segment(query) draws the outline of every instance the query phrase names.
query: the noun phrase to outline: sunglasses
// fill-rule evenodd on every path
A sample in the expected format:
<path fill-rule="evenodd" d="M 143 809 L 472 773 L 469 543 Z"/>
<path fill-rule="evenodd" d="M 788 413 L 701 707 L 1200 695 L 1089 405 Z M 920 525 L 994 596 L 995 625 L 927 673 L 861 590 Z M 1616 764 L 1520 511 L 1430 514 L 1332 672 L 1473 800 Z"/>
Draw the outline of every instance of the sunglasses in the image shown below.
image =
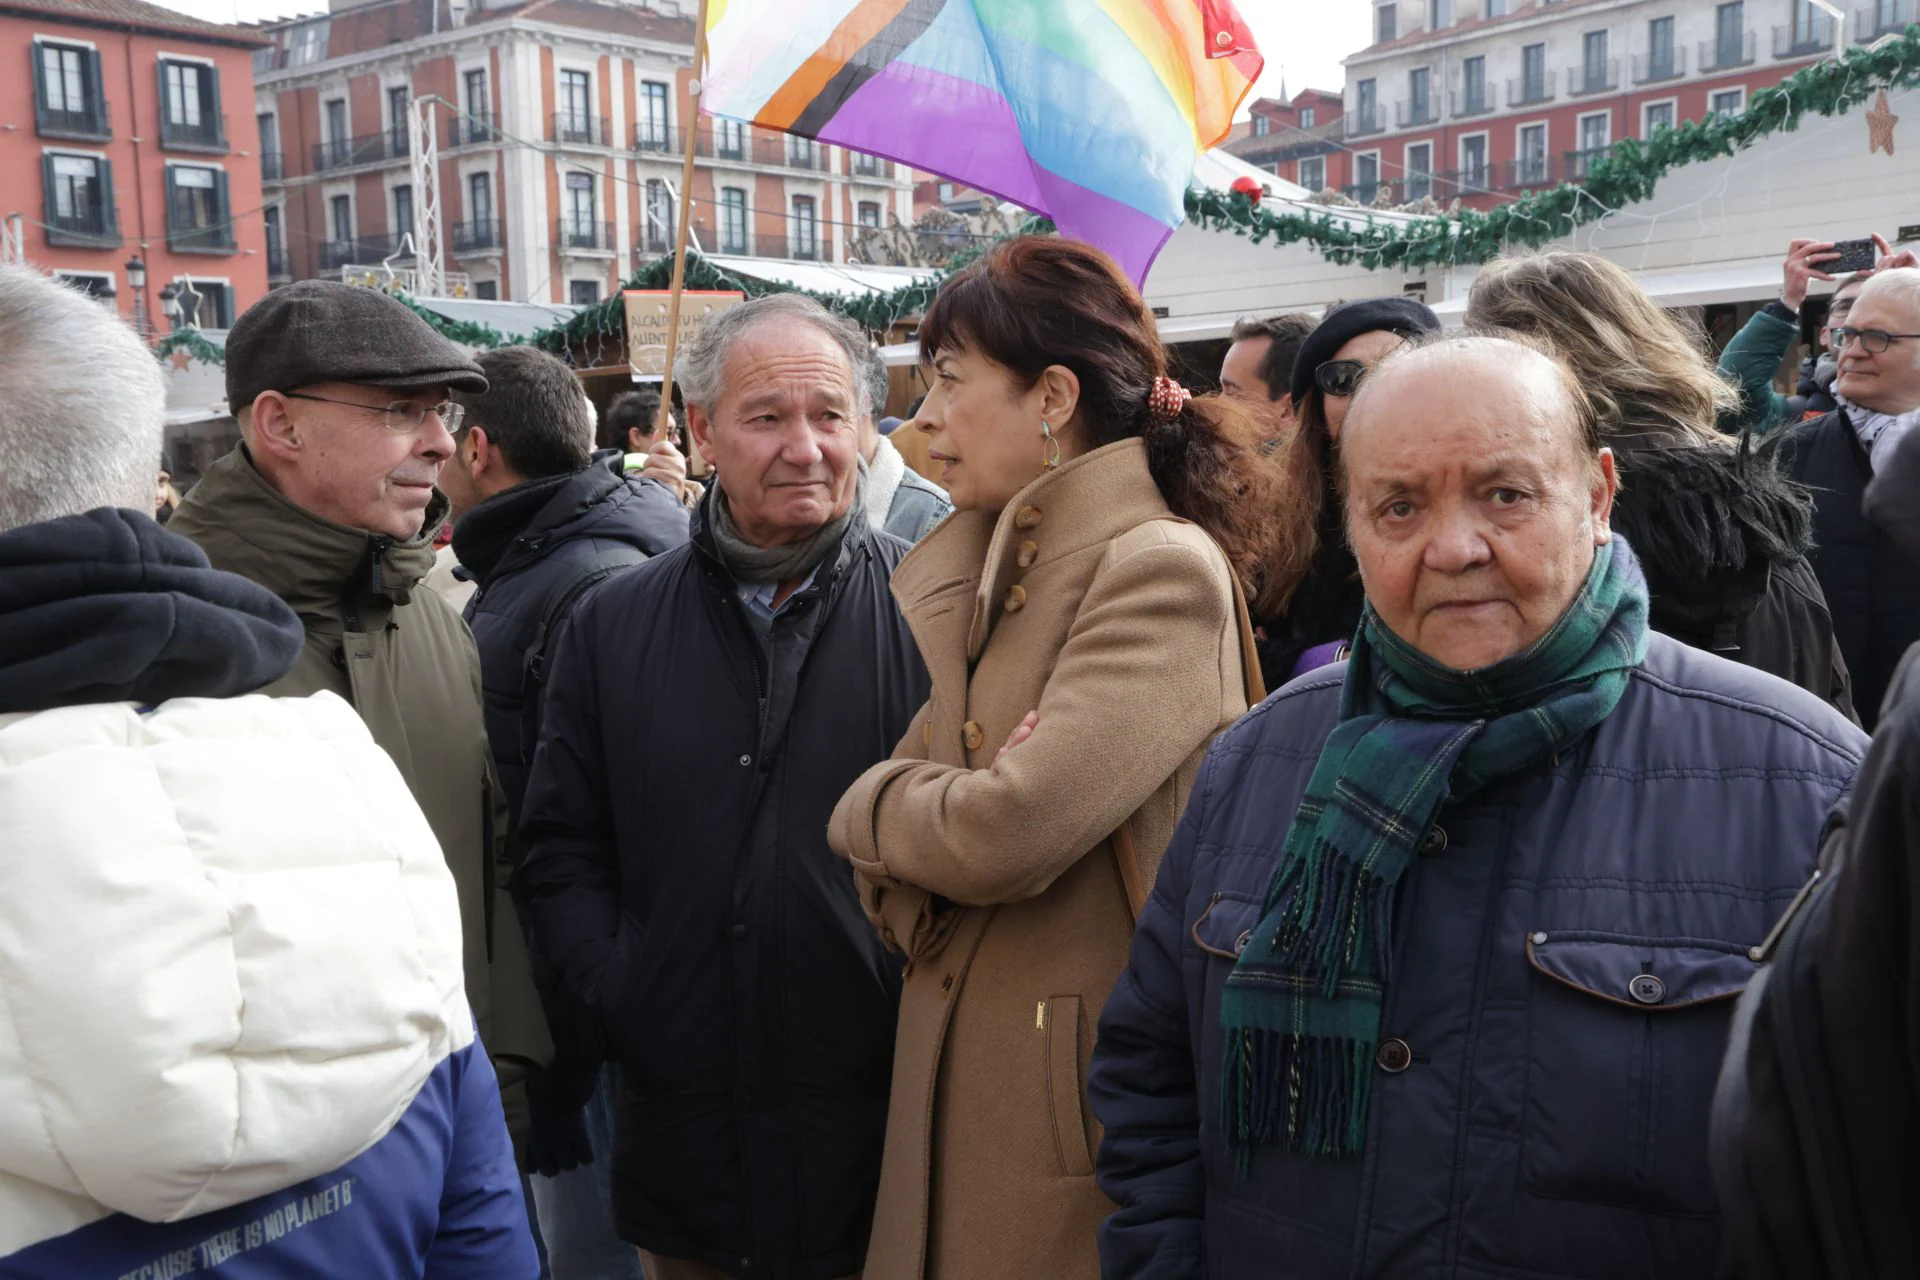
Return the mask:
<path fill-rule="evenodd" d="M 1314 373 L 1315 382 L 1324 394 L 1341 397 L 1351 397 L 1368 366 L 1359 360 L 1330 360 L 1317 366 Z"/>

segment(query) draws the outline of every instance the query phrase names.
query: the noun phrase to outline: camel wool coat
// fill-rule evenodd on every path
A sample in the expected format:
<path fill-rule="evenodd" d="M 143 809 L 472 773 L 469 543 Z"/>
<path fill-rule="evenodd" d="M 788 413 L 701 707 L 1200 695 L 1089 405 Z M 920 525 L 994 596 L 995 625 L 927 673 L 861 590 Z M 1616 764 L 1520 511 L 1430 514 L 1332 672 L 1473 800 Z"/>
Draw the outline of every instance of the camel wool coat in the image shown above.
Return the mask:
<path fill-rule="evenodd" d="M 892 759 L 866 771 L 831 816 L 830 844 L 853 863 L 863 905 L 888 944 L 907 955 L 878 1204 L 865 1272 L 867 1280 L 975 1280 L 980 1277 L 1097 1277 L 1096 1231 L 1113 1206 L 1094 1183 L 1092 1155 L 1100 1138 L 1085 1101 L 1085 1075 L 1101 1010 L 1127 959 L 1140 884 L 1149 887 L 1209 742 L 1249 707 L 1242 615 L 1227 559 L 1202 529 L 1172 517 L 1148 470 L 1143 443 L 1130 439 L 1079 457 L 1028 486 L 997 516 L 960 511 L 936 529 L 900 564 L 891 586 L 931 673 L 931 696 Z M 996 753 L 1026 714 L 1038 709 L 1038 728 L 992 772 Z M 1139 870 L 1131 902 L 1115 848 L 1125 823 Z"/>

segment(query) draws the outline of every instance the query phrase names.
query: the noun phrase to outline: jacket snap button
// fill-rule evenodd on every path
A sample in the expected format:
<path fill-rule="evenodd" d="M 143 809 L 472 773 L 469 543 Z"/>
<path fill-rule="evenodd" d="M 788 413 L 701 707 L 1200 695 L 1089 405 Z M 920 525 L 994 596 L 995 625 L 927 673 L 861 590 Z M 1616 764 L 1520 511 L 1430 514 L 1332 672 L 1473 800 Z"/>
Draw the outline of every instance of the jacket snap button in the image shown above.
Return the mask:
<path fill-rule="evenodd" d="M 753 761 L 749 754 L 742 754 L 738 759 L 739 765 L 743 767 L 749 767 Z"/>
<path fill-rule="evenodd" d="M 1018 552 L 1017 561 L 1019 567 L 1023 569 L 1031 567 L 1037 559 L 1039 550 L 1036 542 L 1028 540 L 1022 542 Z"/>
<path fill-rule="evenodd" d="M 1010 587 L 1006 596 L 1004 606 L 1006 612 L 1015 613 L 1023 609 L 1027 599 L 1025 588 L 1017 584 Z"/>
<path fill-rule="evenodd" d="M 1666 993 L 1664 983 L 1660 978 L 1651 974 L 1641 974 L 1631 980 L 1628 987 L 1629 992 L 1633 999 L 1643 1004 L 1654 1005 L 1663 1002 Z"/>
<path fill-rule="evenodd" d="M 1427 855 L 1434 855 L 1442 852 L 1448 848 L 1448 836 L 1444 829 L 1437 825 L 1430 827 L 1422 841 L 1421 852 Z"/>
<path fill-rule="evenodd" d="M 1398 1038 L 1390 1038 L 1381 1043 L 1377 1050 L 1376 1061 L 1380 1069 L 1386 1073 L 1395 1074 L 1402 1072 L 1411 1064 L 1412 1056 L 1410 1048 L 1405 1041 Z"/>
<path fill-rule="evenodd" d="M 963 727 L 963 740 L 967 749 L 971 751 L 980 749 L 984 746 L 985 740 L 984 730 L 977 722 L 969 721 Z"/>
<path fill-rule="evenodd" d="M 748 934 L 748 929 L 746 925 L 737 923 L 732 928 L 731 933 L 733 938 L 737 941 L 745 940 Z"/>
<path fill-rule="evenodd" d="M 1020 509 L 1016 514 L 1014 524 L 1016 528 L 1024 531 L 1036 528 L 1042 522 L 1043 514 L 1037 507 L 1028 506 Z"/>

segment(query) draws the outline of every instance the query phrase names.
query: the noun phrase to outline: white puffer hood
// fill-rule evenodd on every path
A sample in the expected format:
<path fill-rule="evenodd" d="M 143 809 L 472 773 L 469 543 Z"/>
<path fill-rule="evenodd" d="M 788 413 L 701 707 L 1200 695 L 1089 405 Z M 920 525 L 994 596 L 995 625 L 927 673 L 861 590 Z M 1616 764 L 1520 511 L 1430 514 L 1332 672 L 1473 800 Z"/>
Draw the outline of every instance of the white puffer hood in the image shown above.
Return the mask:
<path fill-rule="evenodd" d="M 432 834 L 395 768 L 345 701 L 326 693 L 307 698 L 175 699 L 145 713 L 121 703 L 0 717 L 0 1256 L 117 1211 L 152 1223 L 192 1217 L 272 1192 L 339 1167 L 387 1134 L 440 1060 L 471 1041 L 454 884 Z"/>

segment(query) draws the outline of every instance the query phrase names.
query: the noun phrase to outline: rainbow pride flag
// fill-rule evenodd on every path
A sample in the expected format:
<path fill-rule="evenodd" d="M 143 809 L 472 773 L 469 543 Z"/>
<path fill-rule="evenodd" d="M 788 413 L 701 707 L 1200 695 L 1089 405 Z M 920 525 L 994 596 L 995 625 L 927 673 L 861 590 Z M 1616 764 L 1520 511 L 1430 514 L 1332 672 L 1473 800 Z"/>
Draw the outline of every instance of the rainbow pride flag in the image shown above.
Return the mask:
<path fill-rule="evenodd" d="M 1139 283 L 1183 214 L 1185 194 L 1197 155 L 1227 137 L 1234 114 L 1265 62 L 1231 0 L 708 0 L 709 71 L 700 101 L 704 112 L 855 149 L 929 171 L 1050 216 L 1064 233 L 1104 247 Z"/>

